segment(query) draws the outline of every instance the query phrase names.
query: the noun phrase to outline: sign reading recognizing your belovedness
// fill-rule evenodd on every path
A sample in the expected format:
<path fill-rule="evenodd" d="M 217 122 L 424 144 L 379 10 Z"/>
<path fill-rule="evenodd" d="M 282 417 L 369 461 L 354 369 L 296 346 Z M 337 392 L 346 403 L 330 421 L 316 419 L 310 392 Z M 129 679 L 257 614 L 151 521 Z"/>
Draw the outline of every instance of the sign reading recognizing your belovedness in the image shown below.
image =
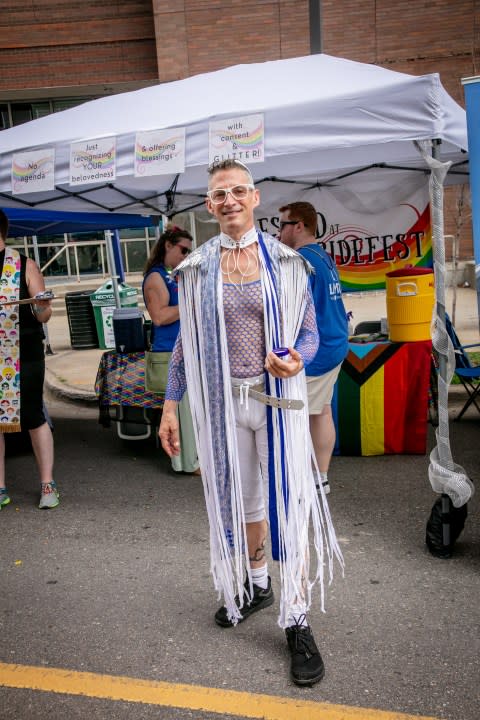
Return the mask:
<path fill-rule="evenodd" d="M 248 164 L 264 161 L 264 118 L 262 113 L 253 115 L 220 120 L 210 123 L 209 130 L 209 164 L 227 159 L 235 159 Z"/>
<path fill-rule="evenodd" d="M 70 185 L 80 185 L 114 181 L 116 176 L 116 139 L 113 137 L 92 139 L 73 143 L 70 145 Z"/>

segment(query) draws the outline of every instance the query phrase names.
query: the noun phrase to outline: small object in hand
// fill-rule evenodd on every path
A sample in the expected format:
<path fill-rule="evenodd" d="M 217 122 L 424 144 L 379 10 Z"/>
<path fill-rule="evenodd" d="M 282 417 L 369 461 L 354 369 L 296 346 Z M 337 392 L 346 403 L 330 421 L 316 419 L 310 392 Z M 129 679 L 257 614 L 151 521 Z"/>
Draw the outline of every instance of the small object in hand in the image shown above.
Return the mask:
<path fill-rule="evenodd" d="M 48 290 L 45 290 L 45 291 L 37 293 L 34 297 L 33 299 L 36 300 L 50 300 L 54 299 L 54 295 L 52 291 Z"/>
<path fill-rule="evenodd" d="M 48 310 L 48 305 L 37 305 L 36 302 L 39 301 L 47 301 L 52 300 L 54 296 L 52 291 L 46 290 L 47 291 L 40 292 L 35 295 L 33 299 L 32 310 L 35 315 L 41 315 Z"/>
<path fill-rule="evenodd" d="M 52 291 L 47 290 L 43 292 L 39 293 L 34 297 L 25 298 L 21 300 L 14 301 L 10 300 L 4 301 L 0 303 L 0 307 L 7 306 L 16 305 L 33 304 L 40 300 L 53 300 L 55 296 Z"/>
<path fill-rule="evenodd" d="M 288 348 L 284 347 L 280 347 L 278 348 L 273 348 L 272 351 L 276 356 L 283 360 L 287 362 L 291 359 Z"/>

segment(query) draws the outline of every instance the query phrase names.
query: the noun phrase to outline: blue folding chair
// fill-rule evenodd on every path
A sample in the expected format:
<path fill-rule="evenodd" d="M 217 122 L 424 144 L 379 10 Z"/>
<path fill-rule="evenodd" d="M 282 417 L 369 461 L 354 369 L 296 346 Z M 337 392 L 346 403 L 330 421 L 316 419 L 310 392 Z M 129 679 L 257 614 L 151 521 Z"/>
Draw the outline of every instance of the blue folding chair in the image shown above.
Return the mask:
<path fill-rule="evenodd" d="M 446 328 L 452 342 L 455 354 L 455 372 L 469 396 L 460 412 L 455 419 L 459 421 L 471 404 L 474 404 L 480 414 L 480 407 L 477 401 L 480 399 L 480 365 L 472 365 L 469 357 L 465 350 L 476 347 L 480 349 L 480 343 L 465 345 L 461 344 L 450 319 L 447 314 L 445 319 L 446 321 Z"/>

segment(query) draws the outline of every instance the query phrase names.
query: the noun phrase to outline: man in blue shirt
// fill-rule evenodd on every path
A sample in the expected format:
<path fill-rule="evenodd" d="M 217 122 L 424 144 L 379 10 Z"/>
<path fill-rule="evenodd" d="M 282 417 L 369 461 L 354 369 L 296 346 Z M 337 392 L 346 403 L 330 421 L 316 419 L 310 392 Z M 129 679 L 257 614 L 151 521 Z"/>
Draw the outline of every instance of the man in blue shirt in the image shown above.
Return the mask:
<path fill-rule="evenodd" d="M 328 470 L 335 443 L 335 428 L 332 415 L 331 404 L 334 388 L 342 363 L 348 352 L 348 321 L 342 298 L 341 287 L 335 263 L 316 241 L 317 224 L 317 214 L 315 209 L 309 202 L 293 202 L 279 208 L 280 216 L 280 241 L 299 252 L 314 267 L 314 272 L 310 277 L 320 339 L 319 349 L 314 359 L 306 368 L 310 429 L 316 458 L 325 492 L 329 493 Z"/>

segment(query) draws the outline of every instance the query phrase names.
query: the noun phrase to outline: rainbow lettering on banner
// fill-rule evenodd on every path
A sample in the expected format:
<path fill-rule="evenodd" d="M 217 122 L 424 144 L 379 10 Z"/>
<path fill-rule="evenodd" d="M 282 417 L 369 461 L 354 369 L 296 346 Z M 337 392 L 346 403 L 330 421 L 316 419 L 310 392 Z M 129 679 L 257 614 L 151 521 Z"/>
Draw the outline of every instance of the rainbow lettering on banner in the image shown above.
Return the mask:
<path fill-rule="evenodd" d="M 317 212 L 317 243 L 335 260 L 343 290 L 348 292 L 384 289 L 386 284 L 385 276 L 389 272 L 407 267 L 432 267 L 432 239 L 428 179 L 419 179 L 417 175 L 386 183 L 380 170 L 373 170 L 351 180 L 346 188 L 342 183 L 329 187 L 289 188 L 288 201 L 284 200 L 286 191 L 280 187 L 274 198 L 262 203 L 263 183 L 260 189 L 261 205 L 255 212 L 257 222 L 261 230 L 280 236 L 280 218 L 278 208 L 288 203 L 309 202 Z"/>
<path fill-rule="evenodd" d="M 46 191 L 54 189 L 54 149 L 47 148 L 42 150 L 23 153 L 13 154 L 11 172 L 12 194 L 22 194 L 36 192 Z"/>
<path fill-rule="evenodd" d="M 263 114 L 225 119 L 220 121 L 210 122 L 209 163 L 218 162 L 225 159 L 236 159 L 246 163 L 263 162 L 264 158 L 264 122 Z"/>
<path fill-rule="evenodd" d="M 345 225 L 337 225 L 333 232 L 329 232 L 321 238 L 320 245 L 335 259 L 343 291 L 372 290 L 385 289 L 385 276 L 388 272 L 406 267 L 433 267 L 430 210 L 429 204 L 422 213 L 416 212 L 418 216 L 416 222 L 404 232 L 394 234 L 373 235 L 361 227 Z"/>

